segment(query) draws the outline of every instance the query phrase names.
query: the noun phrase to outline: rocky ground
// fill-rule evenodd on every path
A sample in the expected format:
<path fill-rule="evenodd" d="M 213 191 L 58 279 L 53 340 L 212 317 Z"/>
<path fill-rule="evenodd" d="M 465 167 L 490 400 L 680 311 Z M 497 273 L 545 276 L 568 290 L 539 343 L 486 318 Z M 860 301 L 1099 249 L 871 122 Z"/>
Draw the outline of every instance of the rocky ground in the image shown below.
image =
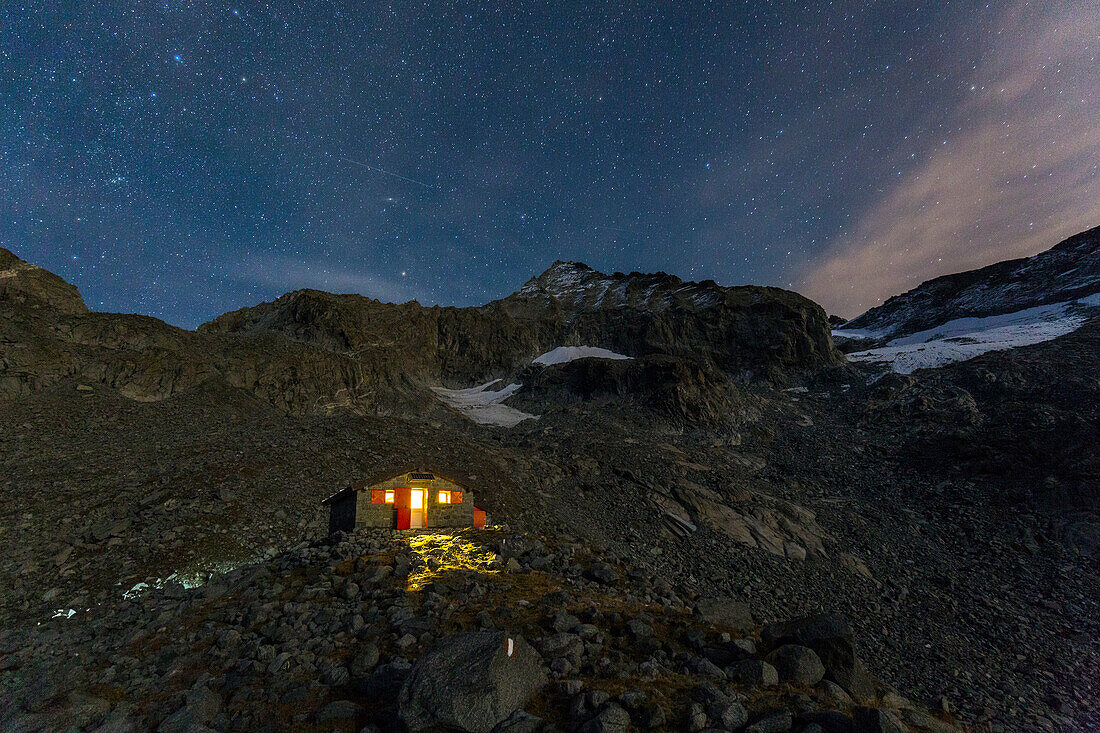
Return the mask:
<path fill-rule="evenodd" d="M 502 528 L 442 534 L 374 530 L 299 545 L 264 562 L 221 575 L 192 590 L 176 583 L 117 601 L 75 618 L 52 620 L 32 629 L 7 629 L 0 638 L 7 730 L 77 729 L 110 731 L 313 730 L 622 731 L 626 729 L 712 731 L 952 731 L 955 727 L 943 711 L 934 715 L 870 678 L 859 658 L 851 631 L 841 616 L 819 616 L 758 626 L 746 605 L 721 596 L 681 596 L 656 572 L 567 539 L 551 543 Z"/>
<path fill-rule="evenodd" d="M 306 291 L 239 313 L 195 334 L 143 317 L 86 313 L 75 287 L 9 256 L 0 265 L 0 725 L 30 730 L 200 729 L 347 729 L 404 724 L 491 730 L 522 707 L 554 730 L 615 730 L 625 724 L 671 730 L 901 730 L 940 729 L 922 710 L 937 710 L 978 731 L 1088 731 L 1100 728 L 1100 520 L 1095 509 L 1100 493 L 1100 321 L 1049 342 L 904 376 L 844 363 L 829 343 L 823 313 L 806 300 L 771 289 L 723 289 L 662 276 L 608 276 L 564 262 L 483 312 L 394 306 Z M 321 500 L 354 480 L 420 460 L 464 477 L 493 522 L 513 529 L 471 534 L 468 549 L 388 531 L 328 542 Z M 515 633 L 525 684 L 507 685 L 477 723 L 425 719 L 440 681 L 427 672 L 461 659 L 478 660 L 477 679 L 499 677 L 502 638 L 479 630 Z M 436 401 L 421 373 L 457 379 L 488 359 L 525 383 L 510 404 L 539 416 L 508 429 L 473 424 Z M 571 362 L 539 370 L 523 361 L 570 330 L 620 335 L 642 352 L 633 360 Z M 790 640 L 814 649 L 828 678 L 856 701 L 817 681 L 766 686 L 768 655 Z M 364 353 L 387 353 L 387 325 L 412 313 L 411 329 L 436 345 L 405 344 L 415 370 L 403 373 L 400 357 L 370 361 Z M 848 639 L 849 629 L 877 691 L 859 684 L 818 637 Z M 756 624 L 822 614 L 831 619 L 786 629 Z M 739 621 L 707 616 L 708 601 L 717 598 Z M 414 580 L 424 568 L 447 571 L 421 588 Z M 507 731 L 542 726 L 518 714 Z M 569 321 L 560 303 L 588 309 Z"/>
<path fill-rule="evenodd" d="M 290 416 L 237 390 L 216 394 L 194 391 L 157 403 L 135 403 L 103 389 L 81 390 L 76 383 L 8 402 L 0 421 L 4 461 L 3 561 L 5 626 L 49 633 L 81 628 L 98 636 L 101 614 L 137 583 L 156 584 L 174 573 L 190 582 L 217 568 L 268 555 L 324 532 L 319 500 L 353 477 L 384 467 L 393 457 L 416 453 L 464 467 L 478 479 L 478 499 L 495 518 L 547 539 L 562 538 L 653 572 L 685 599 L 719 593 L 746 603 L 761 621 L 822 612 L 842 613 L 854 629 L 872 674 L 932 708 L 945 703 L 962 721 L 992 725 L 995 730 L 1087 730 L 1097 716 L 1097 566 L 1088 541 L 1087 511 L 1050 508 L 1049 490 L 1029 499 L 1022 487 L 1087 487 L 1089 465 L 1070 434 L 1050 428 L 1049 440 L 1062 435 L 1061 453 L 1035 436 L 1034 446 L 1048 457 L 1024 473 L 1017 461 L 992 474 L 998 450 L 1024 441 L 1006 434 L 987 401 L 1005 405 L 1005 391 L 956 393 L 960 381 L 985 372 L 1005 375 L 1090 353 L 1098 330 L 1091 326 L 1075 337 L 901 381 L 864 371 L 842 371 L 807 388 L 744 390 L 741 413 L 722 428 L 689 429 L 614 400 L 572 404 L 508 431 L 451 420 L 423 424 L 349 414 Z M 1024 380 L 1001 379 L 1053 427 L 1062 420 L 1055 403 L 1036 401 L 1034 391 L 1047 391 L 1032 373 Z M 3 671 L 7 694 L 25 694 L 26 677 Z M 958 411 L 970 412 L 969 430 L 944 443 L 943 432 L 963 425 Z M 968 439 L 968 462 L 940 451 Z M 1096 388 L 1086 375 L 1077 384 L 1059 379 L 1064 390 Z M 1067 411 L 1088 394 L 1058 397 Z M 49 618 L 70 608 L 77 612 L 71 619 Z M 1036 428 L 1025 421 L 1017 426 L 1027 436 Z"/>

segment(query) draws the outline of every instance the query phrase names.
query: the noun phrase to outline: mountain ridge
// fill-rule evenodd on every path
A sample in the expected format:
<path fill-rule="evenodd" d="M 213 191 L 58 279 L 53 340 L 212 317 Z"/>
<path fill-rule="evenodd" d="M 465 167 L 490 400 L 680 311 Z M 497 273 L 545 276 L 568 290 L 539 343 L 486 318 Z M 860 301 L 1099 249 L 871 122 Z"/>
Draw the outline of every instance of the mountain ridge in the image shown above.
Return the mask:
<path fill-rule="evenodd" d="M 865 331 L 873 338 L 894 338 L 934 327 L 952 319 L 998 315 L 1037 306 L 1074 300 L 1100 291 L 1100 225 L 1063 240 L 1047 250 L 1031 257 L 1003 261 L 980 268 L 933 278 L 904 293 L 897 295 L 843 324 L 842 330 Z"/>
<path fill-rule="evenodd" d="M 12 715 L 33 730 L 73 724 L 172 729 L 195 714 L 216 725 L 250 730 L 270 713 L 324 729 L 376 723 L 387 732 L 395 718 L 395 690 L 360 686 L 380 677 L 399 681 L 441 635 L 503 622 L 510 608 L 538 609 L 537 618 L 518 613 L 555 677 L 551 706 L 539 712 L 561 729 L 598 730 L 604 720 L 639 721 L 623 687 L 656 679 L 665 686 L 666 730 L 773 724 L 802 732 L 805 710 L 824 700 L 821 722 L 845 730 L 901 714 L 914 730 L 943 731 L 948 724 L 919 708 L 951 709 L 966 723 L 1025 731 L 1078 730 L 1098 714 L 1096 558 L 1100 550 L 1097 357 L 1100 319 L 1053 340 L 905 375 L 844 361 L 832 348 L 823 311 L 796 294 L 764 288 L 687 284 L 672 276 L 605 274 L 563 262 L 525 291 L 473 309 L 428 308 L 304 290 L 226 316 L 218 325 L 187 332 L 148 317 L 76 312 L 69 288 L 9 259 L 10 285 L 0 291 L 0 583 L 11 592 L 0 595 L 0 726 Z M 461 467 L 492 525 L 503 585 L 449 574 L 411 595 L 403 585 L 409 568 L 447 567 L 436 557 L 416 560 L 411 535 L 380 530 L 377 537 L 329 537 L 321 499 L 366 475 L 434 461 Z M 686 620 L 721 608 L 762 621 L 829 611 L 850 620 L 844 650 L 821 648 L 827 666 L 856 643 L 871 676 L 922 701 L 914 707 L 888 688 L 865 708 L 823 688 L 767 681 L 771 641 L 720 636 L 716 629 L 669 628 L 633 604 L 618 617 L 588 610 L 606 597 L 565 598 L 614 573 L 642 600 L 680 598 L 672 613 Z M 540 415 L 504 428 L 478 425 L 434 396 L 433 385 L 482 383 L 493 378 L 512 405 Z M 751 696 L 748 722 L 698 703 L 717 700 L 711 688 Z M 378 674 L 362 677 L 370 643 L 380 655 Z M 435 626 L 436 612 L 453 612 L 454 625 Z M 204 704 L 221 699 L 224 713 L 209 713 Z"/>
<path fill-rule="evenodd" d="M 830 339 L 824 310 L 801 295 L 780 289 L 749 286 L 725 288 L 710 281 L 686 283 L 668 273 L 606 275 L 580 263 L 558 261 L 512 294 L 478 307 L 390 305 L 361 296 L 324 294 L 319 291 L 296 291 L 272 301 L 227 313 L 198 327 L 201 332 L 281 332 L 291 338 L 355 352 L 397 347 L 425 376 L 443 379 L 480 380 L 523 367 L 539 354 L 561 345 L 597 345 L 630 355 L 654 353 L 703 359 L 725 370 L 751 368 L 768 377 L 779 377 L 781 370 L 840 363 Z M 438 363 L 429 355 L 434 348 Z"/>

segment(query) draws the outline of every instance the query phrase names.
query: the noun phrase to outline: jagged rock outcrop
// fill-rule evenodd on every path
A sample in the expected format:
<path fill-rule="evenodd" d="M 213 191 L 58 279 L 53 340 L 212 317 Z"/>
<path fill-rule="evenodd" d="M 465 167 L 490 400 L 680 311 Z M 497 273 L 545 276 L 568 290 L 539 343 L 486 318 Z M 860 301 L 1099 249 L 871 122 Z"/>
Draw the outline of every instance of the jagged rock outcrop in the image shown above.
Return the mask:
<path fill-rule="evenodd" d="M 935 278 L 903 294 L 892 297 L 883 304 L 843 324 L 845 330 L 874 332 L 876 338 L 894 338 L 928 329 L 950 320 L 968 317 L 982 317 L 1013 312 L 1036 306 L 1070 301 L 1100 292 L 1100 226 L 1076 235 L 1033 257 L 1004 261 L 982 268 Z"/>
<path fill-rule="evenodd" d="M 200 327 L 203 332 L 278 332 L 290 338 L 362 358 L 399 361 L 416 376 L 468 382 L 524 368 L 537 355 L 559 345 L 598 345 L 631 356 L 663 355 L 703 361 L 722 371 L 746 371 L 757 377 L 778 377 L 791 370 L 808 369 L 840 362 L 828 332 L 827 316 L 817 305 L 799 295 L 775 288 L 743 287 L 725 288 L 708 281 L 690 284 L 665 273 L 604 275 L 580 263 L 558 262 L 508 297 L 476 308 L 424 308 L 415 303 L 393 305 L 354 295 L 335 295 L 307 290 L 292 292 L 272 302 L 228 313 Z"/>
<path fill-rule="evenodd" d="M 545 367 L 534 365 L 517 377 L 523 385 L 516 402 L 535 412 L 551 406 L 581 402 L 605 401 L 644 407 L 680 424 L 713 425 L 728 423 L 736 419 L 743 405 L 739 393 L 729 376 L 705 361 L 661 355 L 653 355 L 627 360 L 585 358 Z"/>
<path fill-rule="evenodd" d="M 722 288 L 710 282 L 685 283 L 669 275 L 604 275 L 577 263 L 558 263 L 510 297 L 475 308 L 425 308 L 414 302 L 395 306 L 359 296 L 300 290 L 261 305 L 228 313 L 190 333 L 149 317 L 88 313 L 75 287 L 3 250 L 0 300 L 6 311 L 2 335 L 5 342 L 19 345 L 0 356 L 0 394 L 27 394 L 70 377 L 97 382 L 139 402 L 160 400 L 212 380 L 245 390 L 287 410 L 301 412 L 343 405 L 384 414 L 397 410 L 439 408 L 427 386 L 444 382 L 464 382 L 524 369 L 535 356 L 559 344 L 604 344 L 643 359 L 609 367 L 586 360 L 547 371 L 542 391 L 567 389 L 581 395 L 627 393 L 678 421 L 709 423 L 722 421 L 737 405 L 729 374 L 783 378 L 789 372 L 837 363 L 823 310 L 801 296 L 771 288 Z"/>
<path fill-rule="evenodd" d="M 85 313 L 89 311 L 77 288 L 58 276 L 42 268 L 25 262 L 6 249 L 0 247 L 0 309 L 15 304 L 37 308 L 46 307 L 65 313 Z"/>
<path fill-rule="evenodd" d="M 208 383 L 238 388 L 292 413 L 323 410 L 339 404 L 383 413 L 411 405 L 422 406 L 432 403 L 428 394 L 406 380 L 405 376 L 382 365 L 361 362 L 348 356 L 270 335 L 244 336 L 188 332 L 147 316 L 87 312 L 76 288 L 50 273 L 22 262 L 4 249 L 5 272 L 16 274 L 0 280 L 0 398 L 32 393 L 73 379 L 105 386 L 134 401 L 155 402 Z"/>
<path fill-rule="evenodd" d="M 634 357 L 655 354 L 703 360 L 726 372 L 750 372 L 756 376 L 774 377 L 784 371 L 818 367 L 839 361 L 828 334 L 827 316 L 821 308 L 798 294 L 776 288 L 719 286 L 712 281 L 686 282 L 666 273 L 603 274 L 581 263 L 560 261 L 504 300 L 511 308 L 543 306 L 562 310 L 566 327 L 559 338 L 563 343 L 596 344 Z"/>
<path fill-rule="evenodd" d="M 441 410 L 427 386 L 498 376 L 525 368 L 535 356 L 561 344 L 604 344 L 645 360 L 605 372 L 600 365 L 565 366 L 570 390 L 621 394 L 628 390 L 678 421 L 716 422 L 731 411 L 737 399 L 728 374 L 783 378 L 790 372 L 837 363 L 840 357 L 832 346 L 824 313 L 815 304 L 795 294 L 771 288 L 722 288 L 711 282 L 685 283 L 670 275 L 603 275 L 580 264 L 560 262 L 507 298 L 474 308 L 425 308 L 416 303 L 387 304 L 359 296 L 300 289 L 271 302 L 225 314 L 190 333 L 144 316 L 88 313 L 75 286 L 0 249 L 0 304 L 6 310 L 0 338 L 12 345 L 0 357 L 0 395 L 26 394 L 71 378 L 97 382 L 137 401 L 157 401 L 212 380 L 239 388 L 290 411 L 303 412 L 344 405 L 381 414 L 402 410 Z"/>
<path fill-rule="evenodd" d="M 682 479 L 673 486 L 672 497 L 666 497 L 661 508 L 675 516 L 679 514 L 668 499 L 674 499 L 695 525 L 707 525 L 725 534 L 735 541 L 783 557 L 798 560 L 825 555 L 824 541 L 829 537 L 818 524 L 812 511 L 788 502 L 747 490 L 737 491 L 733 497 L 724 497 L 716 491 Z"/>

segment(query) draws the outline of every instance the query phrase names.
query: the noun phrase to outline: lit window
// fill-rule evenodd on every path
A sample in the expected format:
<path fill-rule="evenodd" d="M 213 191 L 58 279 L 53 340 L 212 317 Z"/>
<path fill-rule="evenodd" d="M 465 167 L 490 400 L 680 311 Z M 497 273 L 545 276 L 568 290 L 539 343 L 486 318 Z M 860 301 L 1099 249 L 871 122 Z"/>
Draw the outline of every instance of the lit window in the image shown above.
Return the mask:
<path fill-rule="evenodd" d="M 385 503 L 394 503 L 395 493 L 393 490 L 387 490 L 385 493 Z"/>
<path fill-rule="evenodd" d="M 446 491 L 440 491 L 438 494 L 438 503 L 443 504 L 450 504 L 450 492 Z"/>

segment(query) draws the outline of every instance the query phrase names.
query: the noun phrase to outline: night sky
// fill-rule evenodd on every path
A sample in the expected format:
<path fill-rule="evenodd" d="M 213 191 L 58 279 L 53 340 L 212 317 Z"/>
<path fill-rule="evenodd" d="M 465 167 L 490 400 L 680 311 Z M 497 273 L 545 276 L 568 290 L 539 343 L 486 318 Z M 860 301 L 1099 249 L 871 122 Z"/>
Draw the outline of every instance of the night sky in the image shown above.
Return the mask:
<path fill-rule="evenodd" d="M 848 317 L 930 277 L 1039 251 L 1100 221 L 1100 5 L 1094 0 L 1037 2 L 619 3 L 516 2 L 497 4 L 336 2 L 240 4 L 210 2 L 2 3 L 0 11 L 0 244 L 76 283 L 95 310 L 146 313 L 186 327 L 304 286 L 393 300 L 473 306 L 507 294 L 557 259 L 580 260 L 605 271 L 664 270 L 688 279 L 777 285 L 797 290 Z"/>

